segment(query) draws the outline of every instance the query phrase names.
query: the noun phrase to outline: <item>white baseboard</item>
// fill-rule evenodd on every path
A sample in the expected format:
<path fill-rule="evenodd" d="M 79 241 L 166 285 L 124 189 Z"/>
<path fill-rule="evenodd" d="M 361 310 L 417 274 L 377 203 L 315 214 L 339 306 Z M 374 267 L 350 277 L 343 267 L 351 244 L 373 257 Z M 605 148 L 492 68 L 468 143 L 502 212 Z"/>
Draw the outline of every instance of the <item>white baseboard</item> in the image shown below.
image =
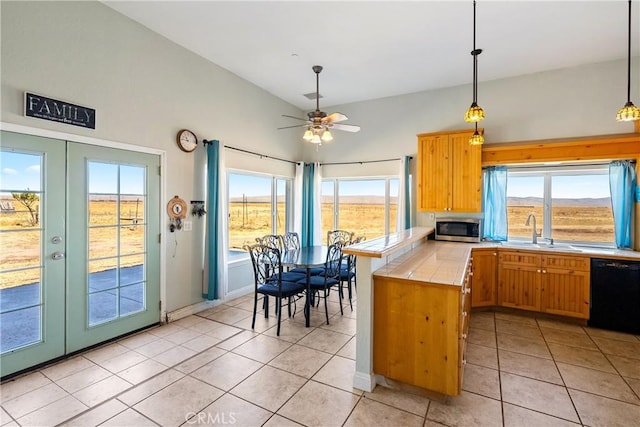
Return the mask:
<path fill-rule="evenodd" d="M 254 292 L 254 286 L 252 283 L 251 285 L 232 291 L 227 294 L 224 301 L 228 301 L 245 295 L 250 294 Z"/>
<path fill-rule="evenodd" d="M 354 379 L 353 384 L 354 388 L 368 392 L 372 392 L 376 385 L 375 375 L 356 371 L 354 375 Z"/>
<path fill-rule="evenodd" d="M 219 300 L 214 300 L 212 301 L 206 300 L 198 303 L 187 306 L 171 312 L 167 312 L 167 323 L 169 323 L 191 315 L 222 304 L 225 301 Z"/>
<path fill-rule="evenodd" d="M 253 285 L 230 292 L 224 299 L 214 300 L 212 301 L 206 300 L 166 313 L 166 322 L 169 323 L 199 312 L 203 311 L 244 295 L 251 293 L 254 289 Z"/>

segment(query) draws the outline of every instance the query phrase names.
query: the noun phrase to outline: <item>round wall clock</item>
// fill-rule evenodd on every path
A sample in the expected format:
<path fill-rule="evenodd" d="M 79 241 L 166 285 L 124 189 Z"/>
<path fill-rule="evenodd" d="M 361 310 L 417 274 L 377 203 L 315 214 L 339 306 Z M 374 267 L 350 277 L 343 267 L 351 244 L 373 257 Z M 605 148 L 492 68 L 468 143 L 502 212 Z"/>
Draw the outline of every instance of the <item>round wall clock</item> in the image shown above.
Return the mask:
<path fill-rule="evenodd" d="M 167 208 L 167 212 L 170 218 L 175 219 L 181 219 L 186 217 L 187 211 L 187 206 L 185 201 L 176 195 L 168 203 Z"/>
<path fill-rule="evenodd" d="M 178 132 L 177 137 L 177 144 L 179 148 L 183 151 L 187 152 L 191 152 L 195 150 L 197 146 L 197 139 L 194 133 L 187 129 L 183 129 Z"/>

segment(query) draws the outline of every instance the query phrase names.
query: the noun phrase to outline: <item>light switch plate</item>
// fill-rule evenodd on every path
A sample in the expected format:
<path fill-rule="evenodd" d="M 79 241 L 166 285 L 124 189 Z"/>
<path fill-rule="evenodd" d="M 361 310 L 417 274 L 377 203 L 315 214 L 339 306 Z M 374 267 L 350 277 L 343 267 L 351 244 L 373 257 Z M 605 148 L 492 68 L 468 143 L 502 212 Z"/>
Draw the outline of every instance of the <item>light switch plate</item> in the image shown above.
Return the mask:
<path fill-rule="evenodd" d="M 183 226 L 183 231 L 192 231 L 192 221 L 184 221 Z"/>

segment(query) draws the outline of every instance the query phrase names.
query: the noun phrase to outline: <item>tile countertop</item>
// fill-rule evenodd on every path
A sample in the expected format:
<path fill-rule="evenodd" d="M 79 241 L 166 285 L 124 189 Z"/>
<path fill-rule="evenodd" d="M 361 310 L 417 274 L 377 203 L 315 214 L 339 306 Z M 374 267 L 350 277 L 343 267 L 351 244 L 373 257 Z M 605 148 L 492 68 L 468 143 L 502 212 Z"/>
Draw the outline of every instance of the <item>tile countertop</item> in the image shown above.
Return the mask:
<path fill-rule="evenodd" d="M 373 276 L 419 281 L 428 283 L 458 286 L 462 285 L 473 245 L 429 240 L 423 244 L 400 256 L 374 272 Z"/>
<path fill-rule="evenodd" d="M 522 242 L 507 242 L 503 243 L 497 242 L 481 242 L 483 243 L 471 244 L 472 248 L 499 248 L 507 250 L 515 250 L 536 251 L 546 253 L 550 253 L 574 256 L 585 256 L 591 258 L 607 258 L 636 261 L 640 261 L 640 252 L 637 251 L 579 245 L 572 245 L 561 243 L 550 247 L 544 244 L 534 245 L 530 243 Z"/>
<path fill-rule="evenodd" d="M 353 245 L 347 246 L 343 248 L 343 253 L 374 258 L 383 258 L 409 245 L 416 243 L 421 243 L 422 240 L 434 232 L 434 227 L 414 227 L 407 230 L 387 235 Z"/>

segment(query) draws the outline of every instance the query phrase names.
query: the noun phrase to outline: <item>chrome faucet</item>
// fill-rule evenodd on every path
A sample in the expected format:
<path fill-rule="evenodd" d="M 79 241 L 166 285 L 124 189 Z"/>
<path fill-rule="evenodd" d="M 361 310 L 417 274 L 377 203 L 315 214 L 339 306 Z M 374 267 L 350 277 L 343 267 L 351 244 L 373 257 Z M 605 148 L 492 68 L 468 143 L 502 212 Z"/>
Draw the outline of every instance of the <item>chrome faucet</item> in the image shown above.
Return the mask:
<path fill-rule="evenodd" d="M 538 233 L 536 230 L 537 226 L 536 222 L 536 218 L 534 214 L 532 213 L 530 214 L 529 214 L 526 221 L 525 226 L 529 226 L 531 218 L 533 218 L 532 235 L 532 244 L 537 244 L 537 237 L 541 237 L 541 233 Z"/>

